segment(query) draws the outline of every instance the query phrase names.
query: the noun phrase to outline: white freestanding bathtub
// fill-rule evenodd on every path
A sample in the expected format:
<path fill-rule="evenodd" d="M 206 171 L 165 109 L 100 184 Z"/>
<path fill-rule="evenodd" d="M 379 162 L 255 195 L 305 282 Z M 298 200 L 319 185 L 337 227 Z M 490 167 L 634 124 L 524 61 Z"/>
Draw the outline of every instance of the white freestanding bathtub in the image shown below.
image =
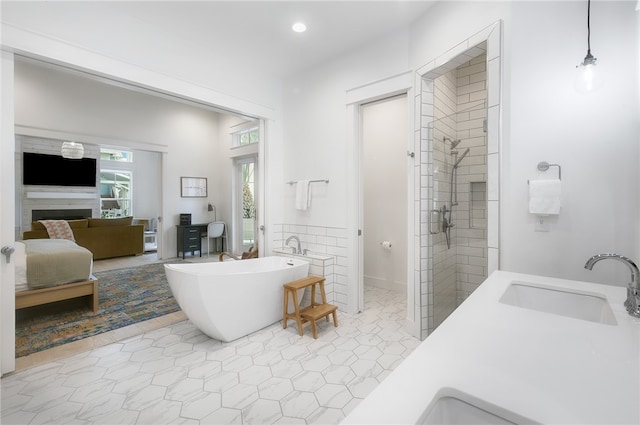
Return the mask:
<path fill-rule="evenodd" d="M 212 338 L 226 342 L 234 340 L 270 325 L 283 318 L 283 284 L 308 276 L 309 263 L 302 260 L 276 256 L 272 256 L 245 260 L 189 264 L 164 264 L 165 270 L 171 290 L 180 307 L 190 321 L 204 333 Z"/>

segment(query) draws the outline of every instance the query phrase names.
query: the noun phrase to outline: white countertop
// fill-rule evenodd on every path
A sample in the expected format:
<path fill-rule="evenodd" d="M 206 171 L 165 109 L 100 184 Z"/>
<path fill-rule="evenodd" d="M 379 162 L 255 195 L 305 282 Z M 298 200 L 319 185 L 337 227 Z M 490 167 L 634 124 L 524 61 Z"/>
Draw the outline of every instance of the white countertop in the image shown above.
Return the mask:
<path fill-rule="evenodd" d="M 629 316 L 623 305 L 626 295 L 625 287 L 598 284 L 499 271 L 494 273 L 401 364 L 346 417 L 342 424 L 412 424 L 421 422 L 429 405 L 443 388 L 452 388 L 469 396 L 508 410 L 522 417 L 544 424 L 640 424 L 640 319 Z M 498 301 L 512 281 L 521 281 L 601 294 L 608 300 L 618 325 L 608 325 L 507 305 Z"/>

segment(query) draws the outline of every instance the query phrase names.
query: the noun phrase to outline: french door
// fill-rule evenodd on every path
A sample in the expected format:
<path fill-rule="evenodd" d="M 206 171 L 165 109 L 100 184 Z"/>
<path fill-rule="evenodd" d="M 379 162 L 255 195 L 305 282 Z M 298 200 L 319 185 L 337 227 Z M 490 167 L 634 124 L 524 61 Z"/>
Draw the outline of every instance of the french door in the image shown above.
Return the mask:
<path fill-rule="evenodd" d="M 234 160 L 234 205 L 233 230 L 235 251 L 240 252 L 246 252 L 251 247 L 256 244 L 257 232 L 257 214 L 258 208 L 257 204 L 258 198 L 256 191 L 258 186 L 257 181 L 258 174 L 257 170 L 258 158 L 256 154 L 243 157 L 239 157 Z"/>

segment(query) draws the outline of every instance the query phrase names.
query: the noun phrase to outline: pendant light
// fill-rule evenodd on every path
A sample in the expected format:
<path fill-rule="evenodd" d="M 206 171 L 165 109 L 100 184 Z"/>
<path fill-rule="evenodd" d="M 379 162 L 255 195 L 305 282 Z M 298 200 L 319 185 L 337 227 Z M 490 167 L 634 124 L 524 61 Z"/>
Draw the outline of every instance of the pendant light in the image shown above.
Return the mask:
<path fill-rule="evenodd" d="M 584 93 L 591 92 L 601 87 L 603 81 L 596 67 L 597 58 L 594 57 L 591 52 L 590 39 L 590 8 L 591 0 L 588 0 L 587 15 L 587 53 L 583 61 L 576 66 L 577 72 L 575 80 L 575 85 L 577 90 Z"/>
<path fill-rule="evenodd" d="M 62 143 L 61 152 L 62 158 L 73 159 L 82 159 L 84 154 L 84 149 L 82 143 L 72 142 L 66 142 L 66 141 Z"/>

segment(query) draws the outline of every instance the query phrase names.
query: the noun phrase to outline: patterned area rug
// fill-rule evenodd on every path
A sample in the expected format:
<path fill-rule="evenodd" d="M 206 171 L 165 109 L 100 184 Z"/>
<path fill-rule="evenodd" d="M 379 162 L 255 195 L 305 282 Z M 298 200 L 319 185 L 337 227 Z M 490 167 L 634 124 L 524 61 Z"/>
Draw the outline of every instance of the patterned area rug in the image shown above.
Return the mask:
<path fill-rule="evenodd" d="M 141 266 L 107 271 L 94 274 L 99 281 L 99 311 L 95 314 L 89 306 L 88 300 L 82 298 L 69 300 L 18 310 L 16 314 L 16 358 L 40 351 L 171 313 L 180 310 L 170 291 L 162 263 L 154 263 Z"/>

